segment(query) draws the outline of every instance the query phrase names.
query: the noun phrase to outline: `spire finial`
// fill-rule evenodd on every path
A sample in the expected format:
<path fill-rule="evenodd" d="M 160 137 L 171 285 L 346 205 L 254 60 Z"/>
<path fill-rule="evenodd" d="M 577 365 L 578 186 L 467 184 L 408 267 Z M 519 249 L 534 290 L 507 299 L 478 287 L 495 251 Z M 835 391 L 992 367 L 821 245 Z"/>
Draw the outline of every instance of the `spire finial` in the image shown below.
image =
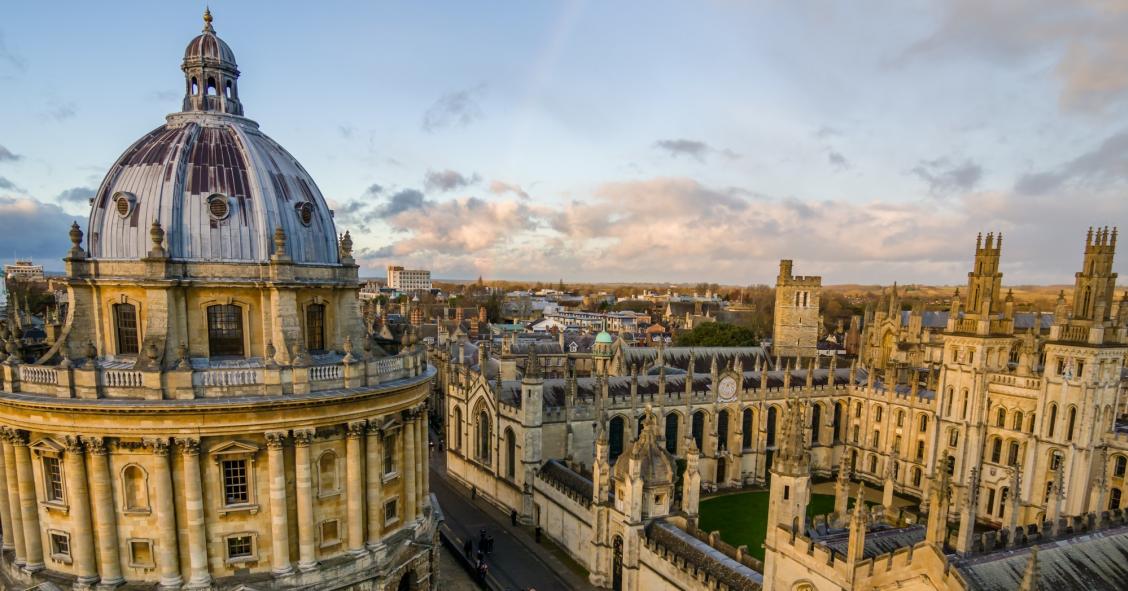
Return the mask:
<path fill-rule="evenodd" d="M 205 12 L 203 18 L 205 25 L 203 31 L 208 32 L 214 33 L 214 30 L 212 26 L 213 17 L 210 11 L 210 6 L 206 6 Z"/>

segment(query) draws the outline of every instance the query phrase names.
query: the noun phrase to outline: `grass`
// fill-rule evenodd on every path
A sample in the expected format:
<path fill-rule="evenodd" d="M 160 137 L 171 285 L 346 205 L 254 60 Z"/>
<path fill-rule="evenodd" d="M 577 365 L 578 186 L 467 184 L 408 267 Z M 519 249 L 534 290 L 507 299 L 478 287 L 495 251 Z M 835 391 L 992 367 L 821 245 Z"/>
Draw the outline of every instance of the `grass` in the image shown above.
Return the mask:
<path fill-rule="evenodd" d="M 699 528 L 706 532 L 719 531 L 721 539 L 734 546 L 746 545 L 748 553 L 760 560 L 764 560 L 764 551 L 762 546 L 766 532 L 769 495 L 768 491 L 753 491 L 715 497 L 701 501 L 699 509 Z M 813 494 L 807 510 L 809 516 L 830 513 L 834 507 L 834 499 L 833 495 Z"/>

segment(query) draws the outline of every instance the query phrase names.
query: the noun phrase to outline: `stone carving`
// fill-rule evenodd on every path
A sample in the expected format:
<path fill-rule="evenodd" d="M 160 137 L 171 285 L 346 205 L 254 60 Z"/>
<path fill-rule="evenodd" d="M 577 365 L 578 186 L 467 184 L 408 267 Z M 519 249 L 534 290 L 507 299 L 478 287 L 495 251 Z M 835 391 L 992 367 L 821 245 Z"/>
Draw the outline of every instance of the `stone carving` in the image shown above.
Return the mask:
<path fill-rule="evenodd" d="M 274 450 L 279 450 L 283 448 L 287 435 L 285 432 L 275 431 L 270 432 L 266 432 L 265 436 L 268 448 Z"/>
<path fill-rule="evenodd" d="M 183 455 L 199 455 L 200 451 L 200 440 L 197 438 L 178 438 L 177 440 L 180 445 L 181 449 Z"/>

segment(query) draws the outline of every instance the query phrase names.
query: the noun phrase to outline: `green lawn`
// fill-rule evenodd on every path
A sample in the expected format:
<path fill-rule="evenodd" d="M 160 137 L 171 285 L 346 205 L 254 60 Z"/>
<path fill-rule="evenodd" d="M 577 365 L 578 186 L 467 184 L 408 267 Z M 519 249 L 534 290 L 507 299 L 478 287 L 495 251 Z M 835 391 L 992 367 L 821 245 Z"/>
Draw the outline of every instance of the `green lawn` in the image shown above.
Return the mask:
<path fill-rule="evenodd" d="M 765 535 L 769 496 L 768 491 L 755 491 L 715 497 L 701 501 L 700 506 L 699 528 L 706 532 L 719 531 L 722 539 L 733 546 L 747 545 L 748 553 L 761 560 L 765 557 L 762 545 Z M 834 499 L 833 495 L 812 494 L 807 515 L 817 515 L 830 513 L 834 507 Z"/>

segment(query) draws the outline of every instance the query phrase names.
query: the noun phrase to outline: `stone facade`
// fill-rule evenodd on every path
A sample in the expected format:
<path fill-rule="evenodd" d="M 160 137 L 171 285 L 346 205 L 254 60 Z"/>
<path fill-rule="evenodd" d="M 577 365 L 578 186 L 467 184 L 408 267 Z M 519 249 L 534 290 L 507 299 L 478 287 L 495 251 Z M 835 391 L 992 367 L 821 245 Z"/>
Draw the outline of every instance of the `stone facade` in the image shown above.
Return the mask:
<path fill-rule="evenodd" d="M 209 13 L 204 33 L 192 41 L 185 57 L 186 111 L 169 117 L 168 132 L 186 143 L 161 149 L 146 135 L 108 174 L 91 213 L 104 257 L 83 246 L 83 231 L 73 226 L 65 277 L 70 308 L 63 331 L 50 350 L 32 363 L 24 357 L 19 340 L 8 337 L 0 361 L 0 525 L 3 531 L 0 576 L 5 588 L 22 588 L 48 581 L 81 589 L 145 588 L 176 589 L 433 589 L 440 509 L 428 494 L 426 407 L 434 371 L 409 332 L 398 355 L 388 356 L 370 342 L 357 308 L 358 277 L 349 235 L 338 236 L 314 186 L 295 161 L 278 164 L 273 188 L 224 180 L 223 167 L 239 161 L 260 164 L 255 148 L 237 144 L 227 153 L 209 143 L 232 126 L 263 139 L 255 124 L 241 118 L 242 104 L 224 93 L 222 103 L 197 96 L 213 73 L 232 83 L 238 75 L 230 49 L 215 36 Z M 233 241 L 222 244 L 225 261 L 200 256 L 195 216 L 211 216 L 210 228 Z M 120 190 L 131 176 L 149 174 L 154 166 L 168 184 L 134 192 Z M 129 258 L 122 249 L 142 236 L 149 242 L 143 254 Z M 141 208 L 154 215 L 138 230 L 128 219 Z M 307 195 L 290 204 L 281 186 Z M 170 165 L 183 157 L 195 161 L 195 169 Z M 270 216 L 289 216 L 285 225 Z"/>
<path fill-rule="evenodd" d="M 808 358 L 816 356 L 820 321 L 819 305 L 821 294 L 821 276 L 794 276 L 792 272 L 793 264 L 791 260 L 781 260 L 780 271 L 777 277 L 773 323 L 772 346 L 774 356 L 786 358 Z"/>

